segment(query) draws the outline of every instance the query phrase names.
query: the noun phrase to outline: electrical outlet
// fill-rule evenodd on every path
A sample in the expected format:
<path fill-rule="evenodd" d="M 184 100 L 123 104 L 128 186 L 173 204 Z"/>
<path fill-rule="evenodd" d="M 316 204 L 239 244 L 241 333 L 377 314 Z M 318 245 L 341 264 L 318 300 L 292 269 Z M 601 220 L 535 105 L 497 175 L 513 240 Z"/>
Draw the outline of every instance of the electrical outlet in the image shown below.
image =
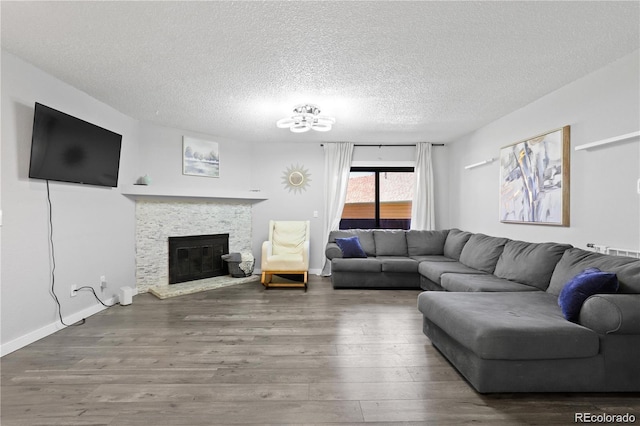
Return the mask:
<path fill-rule="evenodd" d="M 71 285 L 70 295 L 71 297 L 75 297 L 77 294 L 77 286 L 75 285 Z"/>
<path fill-rule="evenodd" d="M 107 283 L 106 276 L 102 275 L 100 278 L 101 289 L 105 289 L 107 287 Z"/>

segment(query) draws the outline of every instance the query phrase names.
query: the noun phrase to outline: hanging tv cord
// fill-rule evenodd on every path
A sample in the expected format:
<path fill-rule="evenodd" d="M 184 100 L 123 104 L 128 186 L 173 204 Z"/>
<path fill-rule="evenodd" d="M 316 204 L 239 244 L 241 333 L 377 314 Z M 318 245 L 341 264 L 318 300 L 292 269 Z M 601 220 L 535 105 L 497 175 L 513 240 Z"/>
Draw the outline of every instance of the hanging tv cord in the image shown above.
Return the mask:
<path fill-rule="evenodd" d="M 50 245 L 52 266 L 51 273 L 51 285 L 50 292 L 56 303 L 59 318 L 61 323 L 66 326 L 77 326 L 82 325 L 86 322 L 86 318 L 83 319 L 72 324 L 65 323 L 62 317 L 61 310 L 61 305 L 55 291 L 55 271 L 56 267 L 55 256 L 55 249 L 53 237 L 52 207 L 49 184 L 49 180 L 46 180 L 49 224 L 49 243 Z M 82 286 L 75 289 L 78 291 L 87 289 L 91 291 L 98 302 L 105 307 L 112 307 L 121 304 L 117 302 L 110 305 L 105 304 L 97 295 L 94 288 L 90 286 Z"/>
<path fill-rule="evenodd" d="M 72 324 L 68 324 L 64 322 L 61 312 L 61 305 L 57 296 L 55 292 L 55 271 L 56 267 L 55 258 L 55 249 L 53 237 L 52 205 L 51 200 L 50 193 L 49 180 L 46 180 L 47 197 L 48 207 L 49 231 L 49 242 L 51 254 L 51 285 L 50 292 L 56 303 L 58 315 L 61 323 L 65 326 L 78 325 L 83 325 L 87 320 L 83 318 L 82 320 Z"/>

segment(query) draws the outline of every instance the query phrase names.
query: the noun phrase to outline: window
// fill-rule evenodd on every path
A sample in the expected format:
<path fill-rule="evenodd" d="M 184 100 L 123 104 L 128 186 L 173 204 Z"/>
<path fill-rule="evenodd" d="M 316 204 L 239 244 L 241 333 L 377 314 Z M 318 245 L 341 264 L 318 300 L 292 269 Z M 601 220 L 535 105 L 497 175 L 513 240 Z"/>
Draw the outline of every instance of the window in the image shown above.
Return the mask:
<path fill-rule="evenodd" d="M 411 211 L 414 188 L 414 175 L 412 167 L 397 167 L 373 168 L 355 167 L 351 169 L 347 191 L 347 196 L 340 224 L 340 229 L 353 229 L 357 228 L 368 229 L 372 228 L 389 229 L 410 229 Z"/>

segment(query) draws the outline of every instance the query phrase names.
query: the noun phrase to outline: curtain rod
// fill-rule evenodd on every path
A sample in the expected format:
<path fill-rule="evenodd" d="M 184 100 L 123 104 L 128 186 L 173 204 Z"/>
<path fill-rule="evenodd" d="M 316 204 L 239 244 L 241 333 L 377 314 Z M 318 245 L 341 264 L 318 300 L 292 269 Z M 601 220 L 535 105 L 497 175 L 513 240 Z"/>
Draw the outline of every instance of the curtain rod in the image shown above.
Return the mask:
<path fill-rule="evenodd" d="M 393 146 L 405 147 L 408 146 L 416 146 L 415 142 L 414 144 L 354 144 L 354 146 L 364 146 L 381 147 L 386 146 L 384 147 Z M 432 146 L 445 146 L 445 144 L 441 143 L 432 143 Z M 321 142 L 320 146 L 324 146 L 323 142 L 322 144 Z"/>

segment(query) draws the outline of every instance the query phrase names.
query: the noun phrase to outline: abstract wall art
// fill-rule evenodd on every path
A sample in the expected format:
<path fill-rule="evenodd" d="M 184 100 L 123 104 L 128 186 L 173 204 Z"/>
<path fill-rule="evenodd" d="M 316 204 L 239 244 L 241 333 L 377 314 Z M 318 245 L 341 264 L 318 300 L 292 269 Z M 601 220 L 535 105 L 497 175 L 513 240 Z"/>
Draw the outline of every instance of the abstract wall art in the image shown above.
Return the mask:
<path fill-rule="evenodd" d="M 565 127 L 501 148 L 500 155 L 500 203 L 499 210 L 500 222 L 563 226 L 569 226 L 569 170 L 570 126 Z"/>

